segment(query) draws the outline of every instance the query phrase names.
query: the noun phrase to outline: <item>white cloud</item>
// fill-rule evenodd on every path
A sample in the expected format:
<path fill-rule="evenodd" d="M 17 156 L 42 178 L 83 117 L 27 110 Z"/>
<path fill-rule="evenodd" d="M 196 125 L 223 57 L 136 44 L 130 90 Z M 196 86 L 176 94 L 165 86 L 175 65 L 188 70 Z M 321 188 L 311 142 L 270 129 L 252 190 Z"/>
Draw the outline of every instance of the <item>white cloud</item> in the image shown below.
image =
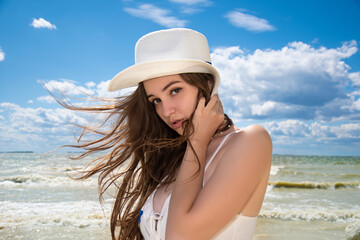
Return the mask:
<path fill-rule="evenodd" d="M 356 111 L 360 111 L 360 98 L 355 101 L 353 103 L 351 107 L 352 110 Z"/>
<path fill-rule="evenodd" d="M 92 82 L 87 82 L 85 85 L 89 88 L 91 88 L 97 85 L 95 84 L 97 83 L 90 81 Z"/>
<path fill-rule="evenodd" d="M 319 42 L 319 38 L 315 38 L 310 42 L 313 44 L 318 44 Z"/>
<path fill-rule="evenodd" d="M 330 131 L 334 133 L 335 134 L 337 138 L 345 138 L 356 139 L 360 139 L 360 124 L 358 123 L 350 123 L 346 124 L 342 124 L 339 126 L 335 126 L 330 128 Z"/>
<path fill-rule="evenodd" d="M 354 86 L 360 87 L 360 72 L 353 72 L 355 73 L 351 73 L 350 72 L 349 77 L 353 83 Z"/>
<path fill-rule="evenodd" d="M 269 111 L 273 111 L 276 107 L 276 105 L 277 103 L 270 101 L 268 101 L 261 105 L 257 105 L 255 104 L 251 105 L 251 110 L 253 115 L 266 115 Z"/>
<path fill-rule="evenodd" d="M 62 145 L 66 143 L 75 143 L 73 135 L 73 127 L 71 127 L 70 123 L 74 123 L 82 125 L 88 123 L 84 113 L 75 112 L 62 108 L 49 109 L 41 107 L 35 108 L 24 108 L 16 104 L 2 102 L 4 103 L 0 103 L 0 108 L 4 109 L 6 114 L 2 121 L 0 123 L 0 148 L 7 151 L 12 148 L 16 150 L 21 150 L 25 149 L 43 151 L 48 151 L 54 148 Z"/>
<path fill-rule="evenodd" d="M 110 80 L 106 81 L 103 81 L 98 84 L 95 86 L 94 87 L 94 91 L 96 92 L 96 96 L 103 98 L 113 98 L 119 96 L 127 95 L 133 92 L 136 88 L 137 87 L 132 87 L 119 90 L 120 91 L 109 92 L 108 90 L 108 86 L 110 82 Z"/>
<path fill-rule="evenodd" d="M 23 149 L 27 149 L 41 151 L 48 151 L 56 147 L 66 144 L 72 144 L 76 142 L 73 136 L 74 132 L 78 132 L 79 129 L 70 124 L 76 124 L 82 126 L 101 122 L 108 115 L 105 113 L 101 114 L 97 113 L 93 114 L 85 112 L 73 111 L 60 107 L 52 108 L 36 107 L 22 107 L 16 104 L 3 101 L 0 105 L 0 111 L 3 115 L 0 115 L 0 150 L 19 149 L 19 145 Z M 84 86 L 68 81 L 60 81 L 52 80 L 45 84 L 51 92 L 61 91 L 66 96 L 70 97 L 70 101 L 77 106 L 89 106 L 104 105 L 103 101 L 95 101 L 97 97 L 106 98 L 112 98 L 121 95 L 131 93 L 135 88 L 129 88 L 114 92 L 108 92 L 107 88 L 110 81 L 104 81 L 97 84 L 90 82 L 85 83 Z M 37 101 L 51 103 L 55 102 L 51 95 L 38 97 Z M 93 99 L 87 94 L 91 94 L 95 97 Z"/>
<path fill-rule="evenodd" d="M 213 65 L 219 70 L 222 80 L 219 92 L 224 104 L 226 111 L 235 116 L 237 120 L 253 118 L 272 119 L 290 118 L 324 120 L 348 120 L 359 118 L 360 114 L 356 98 L 345 88 L 358 77 L 358 73 L 349 73 L 350 67 L 342 60 L 350 57 L 356 53 L 358 49 L 355 41 L 345 42 L 340 48 L 329 49 L 322 47 L 316 49 L 307 44 L 300 42 L 293 42 L 278 50 L 268 49 L 264 50 L 258 49 L 253 52 L 246 52 L 238 47 L 215 48 L 211 54 Z"/>
<path fill-rule="evenodd" d="M 29 100 L 28 99 L 27 103 L 31 104 L 35 102 L 33 100 Z"/>
<path fill-rule="evenodd" d="M 63 93 L 67 95 L 82 95 L 87 94 L 91 95 L 94 94 L 94 91 L 89 88 L 87 88 L 80 86 L 76 86 L 73 82 L 69 81 L 62 81 L 50 80 L 49 82 L 45 82 L 44 85 L 49 91 L 53 92 L 57 91 Z"/>
<path fill-rule="evenodd" d="M 88 82 L 84 83 L 84 86 L 77 85 L 74 81 L 68 80 L 50 80 L 50 81 L 43 83 L 39 81 L 41 83 L 51 92 L 55 94 L 60 93 L 66 96 L 70 97 L 75 96 L 83 100 L 89 100 L 93 97 L 106 98 L 112 98 L 123 95 L 126 95 L 132 92 L 136 88 L 131 88 L 123 89 L 119 91 L 111 92 L 108 91 L 108 87 L 110 80 L 106 81 L 102 81 L 97 84 L 93 82 Z M 39 101 L 48 103 L 52 103 L 56 102 L 52 96 L 48 95 L 44 96 L 41 96 L 36 99 Z"/>
<path fill-rule="evenodd" d="M 282 142 L 280 143 L 284 144 L 288 144 L 293 145 L 295 141 L 299 144 L 306 144 L 313 142 L 331 143 L 345 141 L 349 140 L 355 142 L 355 141 L 360 142 L 360 123 L 347 123 L 341 124 L 337 126 L 332 126 L 324 123 L 322 124 L 318 122 L 309 123 L 298 120 L 286 120 L 284 121 L 278 121 L 266 122 L 262 124 L 268 131 L 272 137 L 274 141 Z"/>
<path fill-rule="evenodd" d="M 63 124 L 75 123 L 80 124 L 86 124 L 86 119 L 80 116 L 76 113 L 72 111 L 62 108 L 48 109 L 40 107 L 36 108 L 23 108 L 16 104 L 3 102 L 4 103 L 0 103 L 0 107 L 4 108 L 10 112 L 9 117 L 12 126 L 20 131 L 29 132 L 42 132 L 52 127 L 57 127 Z"/>
<path fill-rule="evenodd" d="M 165 9 L 159 8 L 151 4 L 143 4 L 136 8 L 124 8 L 125 11 L 134 16 L 137 17 L 148 19 L 156 23 L 165 27 L 183 27 L 186 25 L 187 21 L 185 20 L 181 20 L 173 16 L 170 16 L 170 11 Z"/>
<path fill-rule="evenodd" d="M 15 109 L 19 107 L 17 104 L 6 102 L 2 102 L 0 103 L 0 107 L 1 107 L 9 109 Z M 2 111 L 4 111 L 3 109 Z"/>
<path fill-rule="evenodd" d="M 201 11 L 203 7 L 207 7 L 212 5 L 213 4 L 211 1 L 205 0 L 169 0 L 169 1 L 180 5 L 180 10 L 182 13 L 189 14 L 193 14 Z"/>
<path fill-rule="evenodd" d="M 237 11 L 232 11 L 226 14 L 225 16 L 230 22 L 234 26 L 239 28 L 243 28 L 249 31 L 260 32 L 269 31 L 273 31 L 277 29 L 269 23 L 266 19 L 259 18 L 255 16 L 248 14 L 242 12 L 244 11 L 240 10 L 235 10 Z"/>
<path fill-rule="evenodd" d="M 5 54 L 1 47 L 0 48 L 0 61 L 3 61 L 5 58 Z"/>
<path fill-rule="evenodd" d="M 305 137 L 309 136 L 311 131 L 309 126 L 303 122 L 299 120 L 285 120 L 287 121 L 273 122 L 268 122 L 264 124 L 265 128 L 268 130 L 271 135 L 278 135 L 293 136 L 291 137 L 298 136 Z"/>
<path fill-rule="evenodd" d="M 56 102 L 54 98 L 53 97 L 48 95 L 49 96 L 41 96 L 37 98 L 37 101 L 48 103 L 54 103 Z"/>
<path fill-rule="evenodd" d="M 360 122 L 353 123 L 331 124 L 323 122 L 304 121 L 296 120 L 285 120 L 283 121 L 279 121 L 263 122 L 262 125 L 267 129 L 271 136 L 274 148 L 274 153 L 289 154 L 323 155 L 321 154 L 330 155 L 359 155 L 360 139 Z"/>
<path fill-rule="evenodd" d="M 272 114 L 276 113 L 278 115 L 287 114 L 291 115 L 290 114 L 296 110 L 296 109 L 293 108 L 283 103 L 275 102 L 271 101 L 267 101 L 262 104 L 254 104 L 250 105 L 251 113 L 251 115 L 256 116 L 260 116 L 258 117 L 265 116 L 269 116 L 267 115 Z"/>
<path fill-rule="evenodd" d="M 56 26 L 53 24 L 52 24 L 48 21 L 42 18 L 36 19 L 34 18 L 31 24 L 34 28 L 43 28 L 52 29 L 56 29 Z"/>

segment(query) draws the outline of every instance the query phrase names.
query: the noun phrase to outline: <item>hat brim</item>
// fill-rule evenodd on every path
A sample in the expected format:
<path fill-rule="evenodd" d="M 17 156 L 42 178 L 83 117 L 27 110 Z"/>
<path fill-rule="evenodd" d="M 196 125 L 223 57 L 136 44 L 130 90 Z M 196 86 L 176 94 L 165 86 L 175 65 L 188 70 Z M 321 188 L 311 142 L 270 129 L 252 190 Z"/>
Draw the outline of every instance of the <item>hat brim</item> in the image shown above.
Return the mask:
<path fill-rule="evenodd" d="M 215 83 L 212 95 L 216 93 L 219 87 L 220 81 L 220 77 L 218 71 L 210 64 L 202 61 L 196 60 L 178 59 L 180 60 L 161 60 L 149 62 L 145 62 L 131 66 L 120 72 L 112 79 L 108 87 L 108 91 L 115 91 L 121 89 L 135 86 L 139 83 L 143 81 L 158 77 L 171 75 L 183 73 L 209 73 L 213 75 L 215 79 Z"/>

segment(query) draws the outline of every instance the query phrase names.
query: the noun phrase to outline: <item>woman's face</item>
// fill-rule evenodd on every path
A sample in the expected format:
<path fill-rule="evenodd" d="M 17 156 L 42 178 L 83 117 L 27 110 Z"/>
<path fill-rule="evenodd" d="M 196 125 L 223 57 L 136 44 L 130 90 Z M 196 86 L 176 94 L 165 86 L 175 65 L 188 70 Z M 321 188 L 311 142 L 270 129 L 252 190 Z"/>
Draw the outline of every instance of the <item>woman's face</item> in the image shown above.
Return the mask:
<path fill-rule="evenodd" d="M 175 130 L 178 134 L 182 135 L 184 130 L 182 126 L 183 121 L 189 119 L 191 115 L 195 110 L 197 105 L 198 88 L 186 82 L 178 75 L 168 75 L 170 76 L 165 76 L 151 79 L 144 82 L 144 86 L 147 96 L 148 100 L 154 105 L 157 113 L 160 118 L 171 128 Z"/>

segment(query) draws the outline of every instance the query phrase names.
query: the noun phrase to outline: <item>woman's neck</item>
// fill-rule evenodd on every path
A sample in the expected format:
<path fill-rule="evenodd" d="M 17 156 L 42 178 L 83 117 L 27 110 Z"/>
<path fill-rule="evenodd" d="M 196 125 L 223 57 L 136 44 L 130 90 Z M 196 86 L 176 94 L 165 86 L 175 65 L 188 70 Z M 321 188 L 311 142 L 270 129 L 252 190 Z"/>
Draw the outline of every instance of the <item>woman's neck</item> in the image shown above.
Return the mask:
<path fill-rule="evenodd" d="M 233 124 L 229 126 L 226 130 L 217 132 L 212 138 L 212 140 L 222 137 L 228 134 L 229 133 L 234 131 L 238 129 L 234 124 Z M 221 129 L 220 127 L 219 129 Z"/>

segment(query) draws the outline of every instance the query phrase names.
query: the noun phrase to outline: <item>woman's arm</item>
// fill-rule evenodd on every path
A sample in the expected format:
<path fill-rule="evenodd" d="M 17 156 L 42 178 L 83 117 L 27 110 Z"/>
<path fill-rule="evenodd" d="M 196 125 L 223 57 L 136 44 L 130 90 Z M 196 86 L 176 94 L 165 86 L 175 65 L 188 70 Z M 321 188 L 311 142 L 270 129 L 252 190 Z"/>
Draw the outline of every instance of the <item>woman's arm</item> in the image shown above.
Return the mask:
<path fill-rule="evenodd" d="M 200 100 L 194 116 L 194 123 L 195 131 L 190 140 L 197 154 L 200 161 L 200 173 L 195 175 L 198 169 L 198 164 L 195 155 L 192 150 L 188 147 L 178 174 L 171 198 L 168 219 L 166 234 L 166 239 L 209 239 L 214 235 L 223 227 L 238 213 L 245 207 L 248 201 L 263 178 L 268 175 L 271 159 L 271 140 L 265 129 L 258 126 L 253 126 L 243 132 L 234 136 L 228 146 L 213 174 L 204 187 L 202 187 L 207 146 L 210 141 L 212 135 L 222 121 L 220 118 L 221 113 L 218 99 L 212 98 L 208 105 L 204 106 L 203 100 Z"/>

